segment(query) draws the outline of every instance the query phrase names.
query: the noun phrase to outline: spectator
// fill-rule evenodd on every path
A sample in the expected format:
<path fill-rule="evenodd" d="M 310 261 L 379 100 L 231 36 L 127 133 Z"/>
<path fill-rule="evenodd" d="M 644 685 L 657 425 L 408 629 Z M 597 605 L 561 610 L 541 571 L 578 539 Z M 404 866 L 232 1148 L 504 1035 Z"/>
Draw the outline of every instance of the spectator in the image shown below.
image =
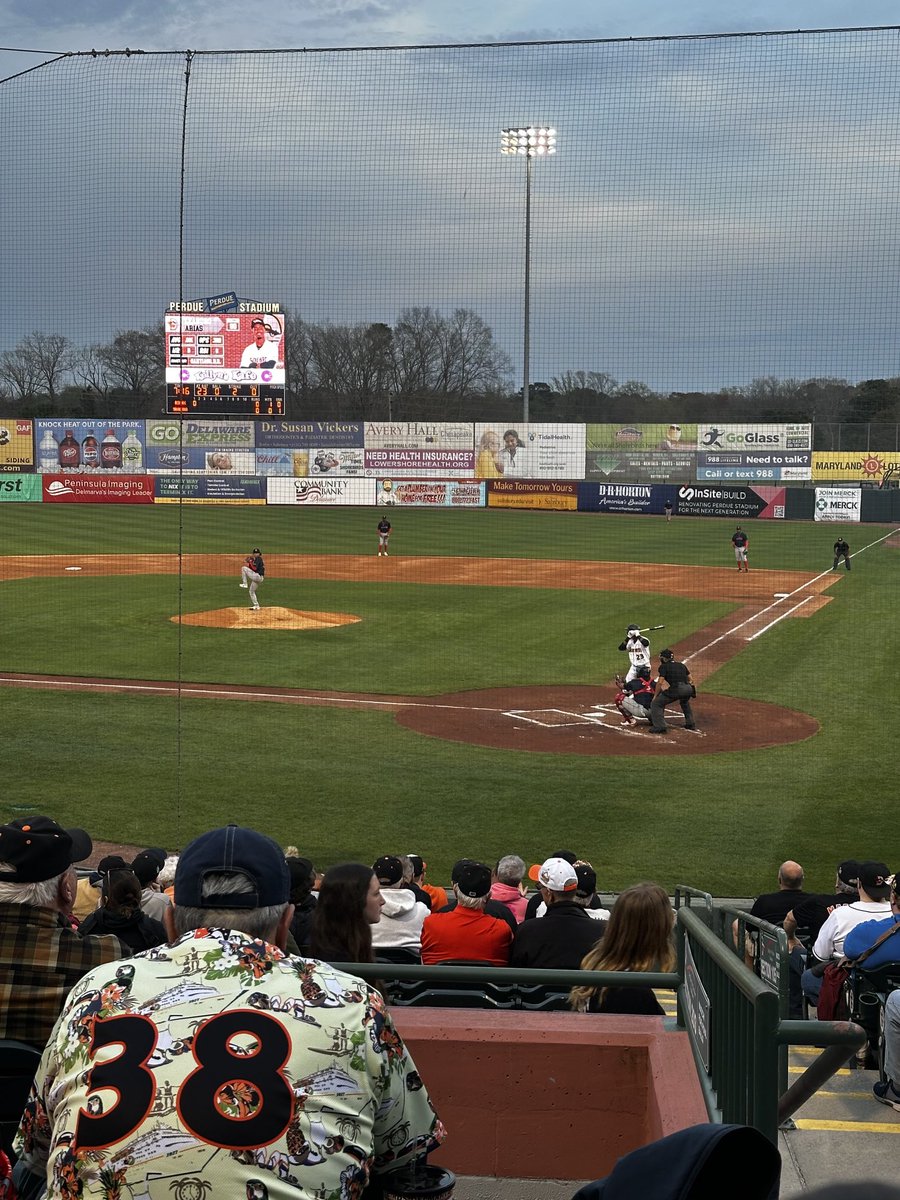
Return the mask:
<path fill-rule="evenodd" d="M 888 994 L 884 1008 L 884 1057 L 883 1062 L 884 1080 L 875 1083 L 873 1087 L 873 1095 L 880 1102 L 900 1111 L 900 1063 L 900 990 L 895 989 Z"/>
<path fill-rule="evenodd" d="M 309 949 L 313 957 L 331 962 L 373 963 L 372 927 L 380 921 L 384 900 L 378 878 L 370 867 L 356 863 L 345 863 L 329 868 L 323 876 L 311 922 Z"/>
<path fill-rule="evenodd" d="M 291 884 L 290 899 L 295 908 L 290 927 L 290 932 L 300 952 L 309 944 L 312 920 L 316 905 L 316 896 L 311 893 L 315 879 L 315 872 L 312 862 L 308 859 L 298 855 L 286 858 Z"/>
<path fill-rule="evenodd" d="M 431 911 L 437 911 L 447 906 L 448 900 L 447 890 L 442 887 L 428 883 L 425 878 L 427 869 L 427 864 L 421 856 L 416 854 L 408 854 L 407 856 L 413 864 L 413 882 L 429 895 L 431 899 Z"/>
<path fill-rule="evenodd" d="M 158 882 L 159 875 L 165 864 L 166 856 L 164 851 L 151 848 L 143 851 L 136 856 L 131 865 L 142 886 L 142 907 L 146 914 L 162 922 L 165 913 L 172 903 L 163 892 Z"/>
<path fill-rule="evenodd" d="M 479 961 L 498 966 L 508 966 L 512 932 L 506 921 L 486 914 L 485 905 L 492 891 L 490 870 L 485 864 L 467 861 L 456 873 L 453 889 L 457 902 L 456 907 L 426 916 L 422 931 L 422 961 L 428 965 L 453 960 Z"/>
<path fill-rule="evenodd" d="M 581 964 L 583 970 L 644 972 L 674 970 L 676 956 L 672 940 L 674 913 L 666 891 L 654 883 L 641 883 L 623 891 L 616 901 L 602 941 L 586 954 Z M 632 987 L 612 986 L 598 988 L 587 986 L 573 988 L 570 997 L 571 1006 L 577 1011 L 647 1015 L 665 1015 L 650 986 L 637 985 Z"/>
<path fill-rule="evenodd" d="M 101 887 L 103 875 L 113 869 L 130 869 L 129 864 L 119 855 L 109 855 L 101 859 L 96 869 L 87 876 L 80 877 L 77 884 L 76 897 L 72 910 L 73 917 L 80 923 L 96 910 L 101 900 Z"/>
<path fill-rule="evenodd" d="M 806 929 L 810 942 L 815 941 L 823 924 L 833 909 L 840 905 L 854 902 L 859 899 L 857 881 L 859 865 L 856 860 L 846 860 L 838 865 L 835 882 L 835 890 L 833 894 L 807 894 L 797 900 L 793 908 L 784 918 L 783 926 L 789 937 L 793 937 L 798 929 Z"/>
<path fill-rule="evenodd" d="M 43 1050 L 68 993 L 90 969 L 128 954 L 115 936 L 81 936 L 61 921 L 62 914 L 71 908 L 78 883 L 73 864 L 91 856 L 92 839 L 80 828 L 66 830 L 46 816 L 31 816 L 0 826 L 0 996 L 0 1037 L 17 1039 Z"/>
<path fill-rule="evenodd" d="M 584 957 L 602 936 L 605 926 L 591 920 L 584 908 L 574 901 L 578 880 L 574 866 L 560 858 L 551 858 L 542 863 L 538 876 L 540 892 L 548 910 L 542 919 L 523 922 L 515 932 L 510 961 L 510 966 L 552 969 L 578 969 Z"/>
<path fill-rule="evenodd" d="M 486 915 L 500 919 L 507 923 L 512 934 L 517 929 L 518 923 L 515 917 L 507 905 L 490 897 L 485 901 L 484 910 Z M 457 860 L 451 871 L 451 884 L 455 884 L 461 871 L 468 865 L 477 860 L 468 858 Z M 457 906 L 458 901 L 455 893 L 452 889 L 447 904 L 440 911 L 450 911 Z"/>
<path fill-rule="evenodd" d="M 83 937 L 92 934 L 113 934 L 134 953 L 140 952 L 165 943 L 167 939 L 166 932 L 162 923 L 148 916 L 141 910 L 141 886 L 135 874 L 129 868 L 112 870 L 102 877 L 101 904 L 82 924 L 79 931 Z"/>
<path fill-rule="evenodd" d="M 844 940 L 851 929 L 872 917 L 888 917 L 891 912 L 889 898 L 891 890 L 889 868 L 883 863 L 872 860 L 859 863 L 858 878 L 859 901 L 837 907 L 826 919 L 812 948 L 813 958 L 818 961 L 803 972 L 801 981 L 804 994 L 812 1005 L 817 1006 L 825 966 L 832 960 L 839 960 L 843 955 Z"/>
<path fill-rule="evenodd" d="M 576 862 L 575 868 L 578 884 L 573 901 L 585 910 L 588 916 L 595 920 L 606 921 L 610 920 L 610 911 L 602 907 L 602 902 L 596 892 L 597 876 L 591 864 L 584 862 Z"/>
<path fill-rule="evenodd" d="M 527 903 L 526 889 L 523 882 L 526 871 L 526 865 L 523 859 L 516 855 L 507 855 L 498 861 L 494 870 L 494 881 L 491 887 L 490 898 L 505 905 L 519 923 L 524 920 Z"/>
<path fill-rule="evenodd" d="M 415 865 L 409 855 L 399 855 L 403 870 L 403 886 L 413 894 L 418 901 L 424 905 L 431 913 L 432 909 L 432 899 L 429 893 L 422 888 L 415 880 Z"/>
<path fill-rule="evenodd" d="M 861 922 L 848 932 L 844 940 L 843 953 L 847 959 L 854 960 L 872 946 L 884 934 L 889 930 L 895 931 L 892 936 L 886 939 L 864 961 L 864 970 L 873 970 L 890 963 L 900 962 L 900 896 L 898 892 L 900 881 L 896 874 L 888 878 L 890 889 L 890 915 L 874 920 Z"/>
<path fill-rule="evenodd" d="M 546 910 L 539 887 L 533 894 L 528 897 L 524 919 L 529 920 L 539 915 L 538 910 L 542 916 Z M 563 849 L 555 851 L 547 858 L 559 858 L 574 866 L 579 856 L 570 850 Z M 537 882 L 541 871 L 542 863 L 536 863 L 529 868 L 528 875 L 531 880 Z"/>
<path fill-rule="evenodd" d="M 213 1197 L 362 1194 L 370 1175 L 409 1162 L 437 1146 L 444 1136 L 415 1068 L 377 992 L 359 979 L 321 963 L 287 956 L 282 952 L 291 918 L 289 871 L 279 845 L 254 831 L 231 826 L 201 835 L 184 849 L 175 879 L 175 904 L 164 915 L 171 942 L 164 956 L 141 955 L 120 967 L 114 987 L 111 968 L 96 969 L 72 993 L 44 1055 L 22 1125 L 22 1161 L 33 1175 L 49 1175 L 57 1195 L 80 1193 L 84 1169 L 90 1172 L 90 1192 L 107 1194 L 107 1178 L 123 1196 L 171 1196 L 188 1178 Z M 128 1052 L 111 1055 L 107 1048 L 124 1040 Z M 255 1048 L 244 1058 L 232 1046 Z M 152 1081 L 145 1063 L 153 1052 Z M 335 1060 L 335 1045 L 346 1048 Z"/>
<path fill-rule="evenodd" d="M 373 929 L 372 939 L 376 957 L 380 949 L 405 950 L 420 953 L 422 924 L 430 911 L 403 887 L 403 866 L 398 856 L 386 855 L 377 859 L 372 868 L 381 886 L 384 903 L 380 922 Z"/>
<path fill-rule="evenodd" d="M 787 860 L 779 866 L 778 878 L 779 891 L 758 895 L 750 909 L 750 915 L 774 925 L 782 925 L 786 916 L 799 901 L 805 898 L 807 894 L 802 891 L 804 876 L 802 865 L 792 860 Z M 754 969 L 756 954 L 756 938 L 755 929 L 748 927 L 744 951 L 745 963 L 750 969 Z M 735 943 L 737 947 L 739 923 L 735 920 L 732 926 Z"/>
<path fill-rule="evenodd" d="M 583 908 L 591 918 L 603 921 L 609 920 L 610 915 L 609 910 L 603 908 L 601 899 L 596 893 L 596 875 L 590 863 L 577 860 L 574 864 L 578 885 L 572 898 L 573 902 Z M 546 912 L 546 904 L 541 900 L 536 909 L 534 915 L 539 918 L 544 916 Z"/>
<path fill-rule="evenodd" d="M 789 860 L 781 864 L 778 873 L 778 891 L 759 895 L 750 909 L 750 915 L 776 925 L 781 925 L 785 917 L 800 899 L 806 898 L 808 894 L 803 891 L 804 873 L 802 866 L 796 862 Z"/>

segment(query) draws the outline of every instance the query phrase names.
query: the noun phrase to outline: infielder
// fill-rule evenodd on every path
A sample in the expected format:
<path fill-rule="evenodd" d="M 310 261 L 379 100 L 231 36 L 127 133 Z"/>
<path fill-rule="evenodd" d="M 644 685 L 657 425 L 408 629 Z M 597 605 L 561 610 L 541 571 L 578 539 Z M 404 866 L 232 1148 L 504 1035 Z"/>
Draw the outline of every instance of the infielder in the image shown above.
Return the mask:
<path fill-rule="evenodd" d="M 749 572 L 748 557 L 749 538 L 739 525 L 731 539 L 734 549 L 735 557 L 738 571 Z"/>
<path fill-rule="evenodd" d="M 378 556 L 388 556 L 388 542 L 392 527 L 386 515 L 383 514 L 377 526 L 378 536 Z"/>
<path fill-rule="evenodd" d="M 625 677 L 625 684 L 636 678 L 641 667 L 650 666 L 650 641 L 641 635 L 639 626 L 632 624 L 627 629 L 626 638 L 618 647 L 619 651 L 628 653 L 631 665 Z"/>
<path fill-rule="evenodd" d="M 265 574 L 265 566 L 260 549 L 256 547 L 246 559 L 241 571 L 242 580 L 239 586 L 249 590 L 250 609 L 257 612 L 260 608 L 257 596 L 257 587 L 263 581 Z"/>

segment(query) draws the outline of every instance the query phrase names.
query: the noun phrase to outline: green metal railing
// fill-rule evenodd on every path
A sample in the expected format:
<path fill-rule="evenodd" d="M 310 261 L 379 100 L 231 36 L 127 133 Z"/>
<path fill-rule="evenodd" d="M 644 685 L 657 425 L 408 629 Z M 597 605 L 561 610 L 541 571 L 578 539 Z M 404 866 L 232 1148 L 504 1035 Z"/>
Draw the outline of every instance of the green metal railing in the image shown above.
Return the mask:
<path fill-rule="evenodd" d="M 775 1142 L 779 1124 L 811 1094 L 810 1085 L 821 1086 L 850 1054 L 865 1044 L 866 1034 L 857 1024 L 819 1021 L 790 1021 L 782 1018 L 783 997 L 750 971 L 736 951 L 689 906 L 678 909 L 676 925 L 678 972 L 683 982 L 678 991 L 678 1025 L 688 1031 L 710 1120 L 752 1125 Z M 780 1104 L 784 1091 L 783 1049 L 792 1044 L 842 1047 L 841 1051 L 826 1051 L 794 1088 L 788 1104 Z"/>

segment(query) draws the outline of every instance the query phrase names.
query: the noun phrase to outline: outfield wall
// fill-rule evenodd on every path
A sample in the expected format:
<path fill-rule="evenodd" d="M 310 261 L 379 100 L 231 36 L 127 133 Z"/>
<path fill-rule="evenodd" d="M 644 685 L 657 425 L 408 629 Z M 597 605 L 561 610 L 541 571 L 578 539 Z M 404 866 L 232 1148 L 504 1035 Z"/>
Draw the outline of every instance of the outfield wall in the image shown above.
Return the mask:
<path fill-rule="evenodd" d="M 97 473 L 61 475 L 0 475 L 0 503 L 264 505 L 306 507 L 447 508 L 479 508 L 661 515 L 670 501 L 675 516 L 731 518 L 740 521 L 760 519 L 884 523 L 900 522 L 900 490 L 845 487 L 790 488 L 786 486 L 685 484 L 680 486 L 605 484 L 559 480 L 498 480 L 494 481 L 270 478 L 255 476 L 110 475 Z"/>

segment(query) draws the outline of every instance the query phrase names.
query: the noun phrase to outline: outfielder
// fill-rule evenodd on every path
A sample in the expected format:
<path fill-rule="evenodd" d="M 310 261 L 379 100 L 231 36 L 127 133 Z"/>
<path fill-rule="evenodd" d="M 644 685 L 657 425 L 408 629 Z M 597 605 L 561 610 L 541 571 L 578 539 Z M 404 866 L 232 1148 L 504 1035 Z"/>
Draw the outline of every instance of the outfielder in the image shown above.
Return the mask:
<path fill-rule="evenodd" d="M 631 665 L 625 677 L 625 684 L 636 678 L 641 667 L 650 666 L 650 641 L 641 635 L 640 627 L 635 624 L 630 624 L 627 629 L 626 638 L 618 647 L 619 651 L 628 653 Z"/>
<path fill-rule="evenodd" d="M 263 581 L 265 574 L 265 565 L 259 548 L 255 548 L 247 558 L 241 570 L 242 580 L 239 586 L 248 589 L 249 593 L 250 607 L 251 611 L 258 611 L 260 607 L 257 597 L 257 587 Z"/>
<path fill-rule="evenodd" d="M 378 536 L 378 556 L 388 556 L 388 544 L 392 526 L 386 515 L 382 514 L 382 517 L 377 526 Z"/>

